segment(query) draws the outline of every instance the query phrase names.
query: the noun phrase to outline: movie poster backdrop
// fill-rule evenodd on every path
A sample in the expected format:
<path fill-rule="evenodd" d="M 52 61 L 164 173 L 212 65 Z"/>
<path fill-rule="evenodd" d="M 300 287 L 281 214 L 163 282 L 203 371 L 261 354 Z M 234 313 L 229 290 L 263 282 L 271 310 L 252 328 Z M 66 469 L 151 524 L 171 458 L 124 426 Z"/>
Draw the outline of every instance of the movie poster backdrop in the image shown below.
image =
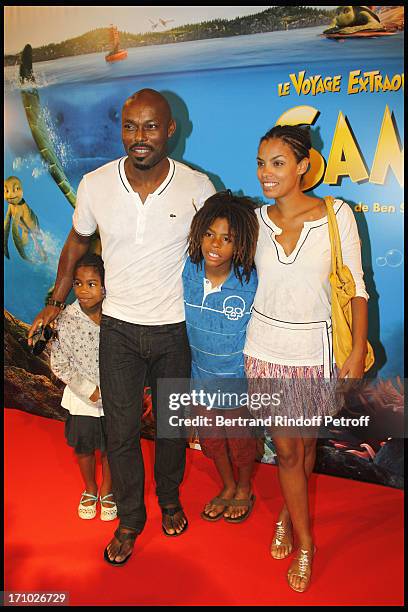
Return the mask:
<path fill-rule="evenodd" d="M 336 426 L 319 442 L 317 471 L 394 486 L 402 487 L 403 351 L 403 89 L 403 7 L 377 7 L 378 28 L 343 27 L 334 10 L 308 13 L 306 7 L 289 7 L 285 17 L 282 7 L 275 7 L 241 20 L 217 20 L 176 29 L 166 23 L 161 36 L 152 31 L 134 38 L 110 25 L 80 37 L 85 52 L 63 50 L 56 44 L 31 49 L 29 23 L 22 52 L 5 56 L 5 225 L 4 248 L 5 301 L 5 406 L 63 420 L 65 412 L 60 406 L 63 385 L 50 373 L 47 350 L 37 358 L 29 353 L 25 340 L 27 330 L 53 286 L 60 252 L 71 226 L 76 190 L 82 175 L 124 154 L 121 139 L 121 108 L 126 97 L 145 86 L 160 91 L 168 100 L 179 128 L 170 142 L 170 156 L 208 174 L 218 190 L 228 188 L 239 195 L 246 194 L 265 204 L 256 176 L 256 154 L 260 137 L 276 123 L 311 125 L 313 148 L 306 189 L 316 196 L 330 195 L 343 199 L 354 213 L 360 234 L 366 286 L 369 294 L 369 335 L 377 360 L 368 374 L 370 381 L 365 392 L 353 397 L 342 413 L 347 416 L 369 415 L 369 426 L 353 427 Z M 259 454 L 263 462 L 275 463 L 273 442 L 266 436 Z M 22 28 L 24 7 L 15 7 L 5 27 Z M 153 436 L 150 395 L 145 394 L 145 434 Z M 97 35 L 103 40 L 95 53 L 83 44 Z M 165 7 L 170 22 L 173 7 Z M 241 30 L 230 33 L 239 21 Z M 45 14 L 54 7 L 41 7 Z"/>

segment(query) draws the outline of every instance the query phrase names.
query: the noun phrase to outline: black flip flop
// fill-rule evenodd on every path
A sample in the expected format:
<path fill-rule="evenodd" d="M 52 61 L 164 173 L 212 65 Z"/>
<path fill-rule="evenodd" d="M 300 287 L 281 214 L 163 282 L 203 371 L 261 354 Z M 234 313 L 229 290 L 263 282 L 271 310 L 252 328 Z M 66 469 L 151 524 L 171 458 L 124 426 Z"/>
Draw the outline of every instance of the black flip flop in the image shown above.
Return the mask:
<path fill-rule="evenodd" d="M 183 511 L 182 507 L 179 505 L 173 508 L 161 508 L 162 512 L 162 515 L 166 515 L 171 517 L 171 528 L 175 530 L 174 519 L 174 515 L 179 512 Z M 162 529 L 164 534 L 168 537 L 176 537 L 181 535 L 187 530 L 188 524 L 187 518 L 183 512 L 186 522 L 184 526 L 180 532 L 176 532 L 176 531 L 172 534 L 168 533 L 162 523 Z"/>
<path fill-rule="evenodd" d="M 130 540 L 135 540 L 138 534 L 139 533 L 133 532 L 121 532 L 119 526 L 114 533 L 114 535 L 120 543 L 122 545 L 125 541 Z M 107 546 L 104 551 L 104 560 L 113 566 L 123 566 L 130 558 L 132 554 L 133 550 L 126 558 L 121 561 L 115 561 L 115 559 L 110 559 L 108 553 Z M 115 557 L 120 553 L 121 549 L 116 553 Z"/>

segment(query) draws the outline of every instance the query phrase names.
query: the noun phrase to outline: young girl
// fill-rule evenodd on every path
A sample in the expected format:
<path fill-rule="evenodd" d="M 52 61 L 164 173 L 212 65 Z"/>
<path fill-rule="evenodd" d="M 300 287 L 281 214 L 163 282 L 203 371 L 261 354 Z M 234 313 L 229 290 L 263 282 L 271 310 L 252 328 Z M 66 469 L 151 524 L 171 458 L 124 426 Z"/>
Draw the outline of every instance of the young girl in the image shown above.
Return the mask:
<path fill-rule="evenodd" d="M 203 381 L 204 388 L 210 380 L 245 378 L 243 355 L 246 328 L 257 285 L 257 278 L 253 263 L 258 233 L 258 225 L 253 202 L 248 198 L 234 196 L 229 190 L 212 195 L 197 213 L 192 222 L 189 238 L 189 256 L 183 272 L 184 296 L 187 331 L 192 353 L 192 380 Z M 223 490 L 206 505 L 201 515 L 206 521 L 215 521 L 224 517 L 227 521 L 237 523 L 246 519 L 250 514 L 255 498 L 251 491 L 251 478 L 256 452 L 256 439 L 246 428 L 227 429 L 220 427 L 198 427 L 200 444 L 205 455 L 213 459 L 223 483 Z M 195 407 L 195 414 L 214 419 L 216 415 L 228 412 L 227 417 L 249 415 L 246 408 L 225 410 L 219 407 L 210 411 L 204 406 Z M 234 473 L 234 466 L 239 474 L 236 481 Z"/>
<path fill-rule="evenodd" d="M 302 190 L 302 177 L 308 168 L 311 143 L 309 131 L 298 126 L 276 126 L 261 138 L 258 153 L 258 177 L 265 196 L 275 200 L 274 205 L 261 207 L 257 212 L 260 230 L 255 260 L 259 282 L 244 350 L 246 371 L 251 392 L 273 380 L 283 385 L 289 399 L 284 403 L 284 417 L 321 417 L 335 414 L 338 409 L 335 390 L 337 377 L 362 378 L 367 344 L 367 300 L 361 264 L 360 243 L 355 219 L 349 206 L 340 200 L 335 200 L 334 209 L 339 229 L 344 264 L 351 270 L 356 284 L 356 296 L 352 300 L 353 330 L 353 349 L 339 373 L 333 362 L 331 319 L 331 293 L 329 279 L 331 268 L 331 254 L 326 205 L 322 199 L 305 195 Z M 272 558 L 284 559 L 292 552 L 296 536 L 299 550 L 289 569 L 288 578 L 290 587 L 301 593 L 306 589 L 310 580 L 314 548 L 308 505 L 308 479 L 314 467 L 316 448 L 316 432 L 291 429 L 271 431 L 277 453 L 280 482 L 285 503 L 279 515 L 271 548 Z"/>
<path fill-rule="evenodd" d="M 111 476 L 106 453 L 106 438 L 103 411 L 99 388 L 99 328 L 105 291 L 104 286 L 104 270 L 102 258 L 94 254 L 86 254 L 77 262 L 74 272 L 73 288 L 77 300 L 63 311 L 57 321 L 57 339 L 53 341 L 51 348 L 51 367 L 55 375 L 66 383 L 61 405 L 69 411 L 65 427 L 65 434 L 68 444 L 74 448 L 85 487 L 78 508 L 79 517 L 83 519 L 91 519 L 95 517 L 98 498 L 98 490 L 95 478 L 95 450 L 100 449 L 101 455 L 103 478 L 99 494 L 102 520 L 109 521 L 116 518 L 117 512 L 111 488 Z"/>

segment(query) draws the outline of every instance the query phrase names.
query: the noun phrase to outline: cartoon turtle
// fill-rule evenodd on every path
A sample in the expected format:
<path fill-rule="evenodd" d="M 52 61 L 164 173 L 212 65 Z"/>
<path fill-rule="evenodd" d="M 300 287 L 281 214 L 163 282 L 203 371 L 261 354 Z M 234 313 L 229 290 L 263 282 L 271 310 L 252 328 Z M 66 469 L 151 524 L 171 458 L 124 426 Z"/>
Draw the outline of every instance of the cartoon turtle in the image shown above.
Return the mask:
<path fill-rule="evenodd" d="M 374 30 L 378 31 L 385 30 L 384 26 L 381 24 L 379 16 L 372 10 L 375 7 L 361 6 L 341 6 L 337 8 L 335 16 L 329 28 L 322 33 L 325 34 L 351 34 L 357 32 Z"/>
<path fill-rule="evenodd" d="M 42 261 L 47 261 L 47 257 L 45 252 L 38 240 L 40 236 L 40 228 L 38 218 L 23 198 L 23 189 L 22 184 L 19 178 L 15 176 L 10 176 L 4 182 L 4 198 L 9 204 L 4 222 L 4 255 L 9 259 L 8 241 L 11 225 L 13 241 L 18 252 L 23 259 L 30 261 L 25 251 L 30 235 L 33 240 L 34 246 Z M 19 228 L 22 232 L 20 237 Z"/>

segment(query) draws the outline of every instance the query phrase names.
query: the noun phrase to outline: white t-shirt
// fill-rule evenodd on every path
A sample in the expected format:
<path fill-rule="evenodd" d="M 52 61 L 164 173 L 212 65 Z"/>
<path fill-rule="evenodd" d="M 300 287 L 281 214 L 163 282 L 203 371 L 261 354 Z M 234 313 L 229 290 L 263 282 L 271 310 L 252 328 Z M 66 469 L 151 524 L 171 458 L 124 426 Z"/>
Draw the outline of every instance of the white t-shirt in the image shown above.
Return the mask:
<path fill-rule="evenodd" d="M 331 288 L 329 280 L 331 269 L 331 251 L 327 217 L 305 223 L 296 246 L 288 257 L 275 237 L 283 231 L 271 221 L 267 213 L 267 205 L 257 211 L 260 229 L 255 260 L 258 276 L 258 287 L 254 302 L 251 320 L 248 326 L 244 353 L 270 363 L 299 366 L 327 365 L 328 358 L 333 361 L 331 341 Z M 364 284 L 361 260 L 361 247 L 356 222 L 349 206 L 338 198 L 333 204 L 339 229 L 344 264 L 350 268 L 356 285 L 356 295 L 369 299 Z"/>
<path fill-rule="evenodd" d="M 187 252 L 187 238 L 193 216 L 209 196 L 215 194 L 215 189 L 207 176 L 169 158 L 169 172 L 162 184 L 142 202 L 138 193 L 133 190 L 126 177 L 124 166 L 126 157 L 111 162 L 84 176 L 79 185 L 73 223 L 74 230 L 81 235 L 92 235 L 98 227 L 102 245 L 102 255 L 105 267 L 106 298 L 103 303 L 103 313 L 120 320 L 143 325 L 159 325 L 181 322 L 185 319 L 181 275 Z"/>

